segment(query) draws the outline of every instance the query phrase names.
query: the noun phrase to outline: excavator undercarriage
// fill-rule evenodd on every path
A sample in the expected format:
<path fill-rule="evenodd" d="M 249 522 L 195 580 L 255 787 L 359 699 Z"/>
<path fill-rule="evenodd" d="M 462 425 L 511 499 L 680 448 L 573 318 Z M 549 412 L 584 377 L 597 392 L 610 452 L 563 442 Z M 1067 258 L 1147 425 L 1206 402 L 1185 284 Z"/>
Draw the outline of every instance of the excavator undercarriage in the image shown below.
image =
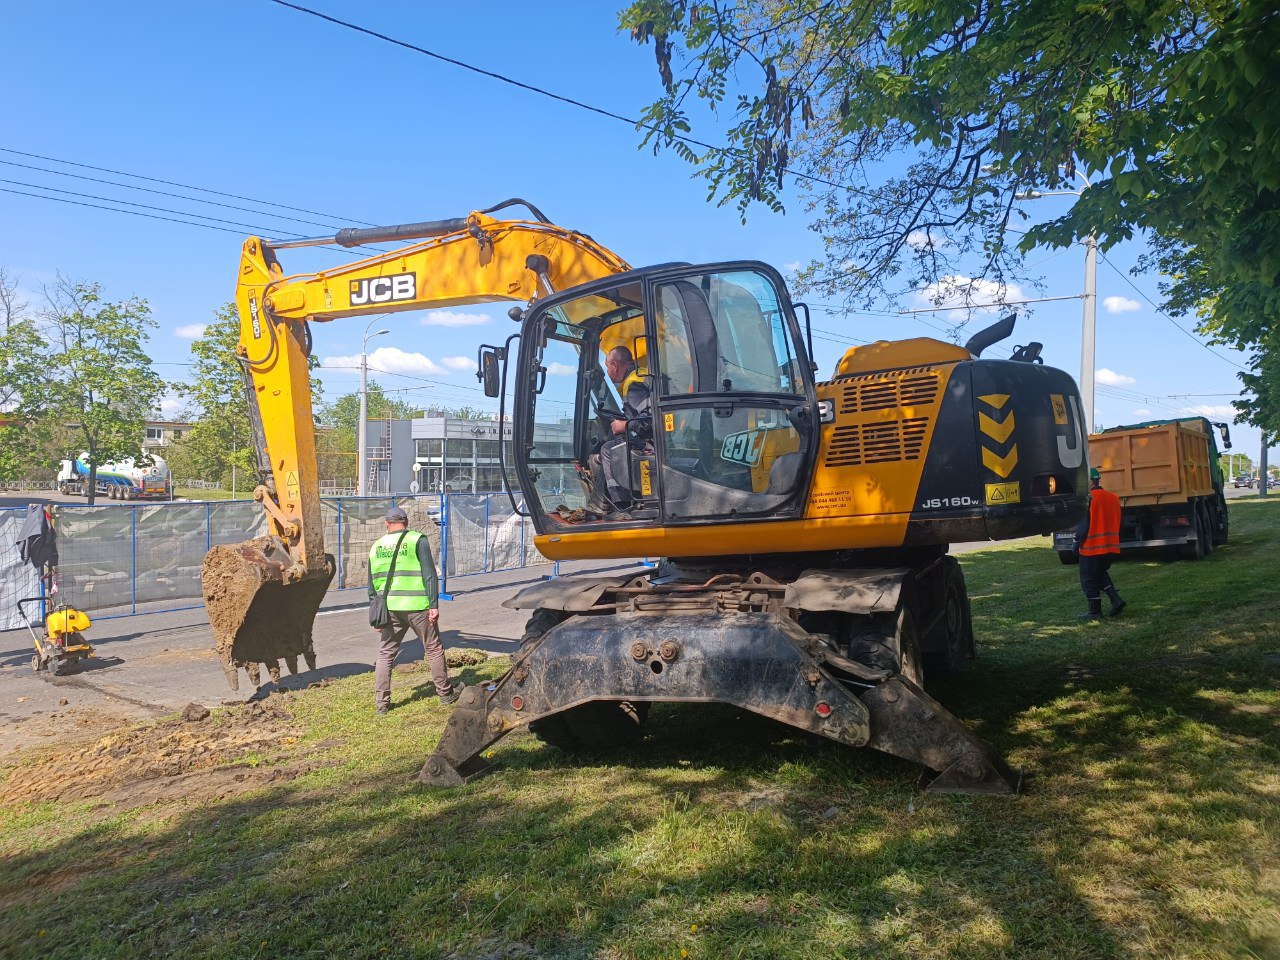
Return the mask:
<path fill-rule="evenodd" d="M 509 606 L 536 608 L 511 670 L 493 685 L 466 689 L 439 745 L 418 774 L 422 782 L 438 786 L 458 785 L 488 771 L 493 765 L 479 755 L 511 731 L 527 725 L 541 738 L 564 748 L 621 745 L 638 739 L 651 702 L 724 702 L 849 746 L 867 746 L 919 763 L 926 769 L 921 786 L 936 792 L 1016 795 L 1021 775 L 922 689 L 920 615 L 913 600 L 920 580 L 945 579 L 955 562 L 944 556 L 931 570 L 808 570 L 790 582 L 780 582 L 765 573 L 720 573 L 698 583 L 647 577 L 540 584 L 507 601 Z M 939 628 L 957 647 L 966 644 L 967 600 L 961 618 L 941 610 Z"/>

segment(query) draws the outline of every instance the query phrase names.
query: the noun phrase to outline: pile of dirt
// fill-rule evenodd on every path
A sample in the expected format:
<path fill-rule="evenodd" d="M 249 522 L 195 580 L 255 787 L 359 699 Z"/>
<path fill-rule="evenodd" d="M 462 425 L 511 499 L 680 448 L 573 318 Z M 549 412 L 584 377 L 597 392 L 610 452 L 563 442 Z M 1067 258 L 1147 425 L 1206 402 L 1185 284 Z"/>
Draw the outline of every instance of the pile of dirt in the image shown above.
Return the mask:
<path fill-rule="evenodd" d="M 193 704 L 180 718 L 118 730 L 86 743 L 43 749 L 7 770 L 0 784 L 0 804 L 54 801 L 66 802 L 97 798 L 131 807 L 159 801 L 182 798 L 199 801 L 224 797 L 267 783 L 291 778 L 316 766 L 295 755 L 283 766 L 266 767 L 242 762 L 248 754 L 288 752 L 298 735 L 287 707 L 287 693 L 264 701 L 245 704 L 213 714 Z"/>
<path fill-rule="evenodd" d="M 474 648 L 446 648 L 445 653 L 446 665 L 454 668 L 485 663 L 489 658 L 489 654 L 482 650 Z"/>

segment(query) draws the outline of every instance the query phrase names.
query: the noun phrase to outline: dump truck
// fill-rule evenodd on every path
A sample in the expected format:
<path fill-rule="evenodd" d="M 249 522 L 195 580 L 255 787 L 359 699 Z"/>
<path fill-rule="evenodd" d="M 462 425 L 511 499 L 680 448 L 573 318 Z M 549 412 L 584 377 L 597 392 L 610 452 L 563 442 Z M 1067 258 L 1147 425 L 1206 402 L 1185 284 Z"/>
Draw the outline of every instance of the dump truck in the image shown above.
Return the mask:
<path fill-rule="evenodd" d="M 1089 463 L 1100 471 L 1102 486 L 1119 497 L 1121 504 L 1120 550 L 1161 549 L 1169 559 L 1198 560 L 1228 539 L 1229 520 L 1214 428 L 1220 433 L 1224 451 L 1231 448 L 1228 424 L 1200 417 L 1145 422 L 1111 428 L 1088 437 Z M 1073 529 L 1054 533 L 1054 548 L 1063 564 L 1079 563 Z"/>
<path fill-rule="evenodd" d="M 811 333 L 776 269 L 755 260 L 635 268 L 582 233 L 556 226 L 522 200 L 454 219 L 340 231 L 332 236 L 275 242 L 252 236 L 243 243 L 238 274 L 239 345 L 261 478 L 253 494 L 268 516 L 270 536 L 210 550 L 201 577 L 214 637 L 228 679 L 303 657 L 313 667 L 312 621 L 333 573 L 320 512 L 308 375 L 309 323 L 507 299 L 514 328 L 501 342 L 478 347 L 478 376 L 514 433 L 503 476 L 513 474 L 512 507 L 532 518 L 538 550 L 550 560 L 663 557 L 654 573 L 562 578 L 523 591 L 506 605 L 529 612 L 528 626 L 510 671 L 492 684 L 467 687 L 419 778 L 432 786 L 459 785 L 491 767 L 482 754 L 509 732 L 526 728 L 547 742 L 569 750 L 635 743 L 653 703 L 725 702 L 848 746 L 869 746 L 923 765 L 929 790 L 1014 795 L 1021 777 L 985 742 L 923 689 L 926 676 L 954 674 L 974 655 L 975 643 L 963 570 L 947 548 L 952 542 L 1046 534 L 1079 521 L 1087 508 L 1085 437 L 1078 389 L 1069 375 L 1042 363 L 1039 343 L 1021 346 L 1008 361 L 982 358 L 983 350 L 1013 333 L 1010 317 L 958 345 L 924 338 L 850 346 L 825 380 L 816 377 Z M 398 242 L 410 245 L 312 273 L 286 275 L 277 256 L 293 246 Z M 625 501 L 602 510 L 601 458 L 624 472 Z M 493 214 L 518 203 L 530 209 L 532 220 L 497 219 Z M 608 369 L 624 354 L 633 368 L 621 386 Z M 648 397 L 643 413 L 631 401 L 637 391 Z"/>

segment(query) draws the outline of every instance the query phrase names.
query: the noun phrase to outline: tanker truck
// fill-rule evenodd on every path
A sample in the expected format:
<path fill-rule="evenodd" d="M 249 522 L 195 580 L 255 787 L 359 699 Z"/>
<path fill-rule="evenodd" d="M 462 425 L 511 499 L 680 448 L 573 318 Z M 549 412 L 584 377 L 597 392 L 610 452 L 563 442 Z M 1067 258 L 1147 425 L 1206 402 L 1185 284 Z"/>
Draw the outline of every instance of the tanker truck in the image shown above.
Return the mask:
<path fill-rule="evenodd" d="M 153 455 L 142 455 L 137 460 L 130 458 L 99 464 L 96 473 L 96 494 L 115 500 L 172 500 L 172 474 L 163 458 Z M 57 478 L 58 490 L 63 495 L 89 495 L 88 483 L 90 473 L 88 452 L 83 452 L 73 460 L 62 460 Z"/>

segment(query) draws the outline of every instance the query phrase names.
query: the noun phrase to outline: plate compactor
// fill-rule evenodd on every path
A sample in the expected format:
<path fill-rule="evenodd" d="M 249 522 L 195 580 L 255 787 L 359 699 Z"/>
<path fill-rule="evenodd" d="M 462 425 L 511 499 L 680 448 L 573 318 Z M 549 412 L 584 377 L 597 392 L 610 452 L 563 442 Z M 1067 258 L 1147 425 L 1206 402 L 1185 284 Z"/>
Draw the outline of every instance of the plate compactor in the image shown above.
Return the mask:
<path fill-rule="evenodd" d="M 93 656 L 93 649 L 83 635 L 92 623 L 87 614 L 66 604 L 60 604 L 46 616 L 43 624 L 44 636 L 40 636 L 27 618 L 23 608 L 27 604 L 40 602 L 41 597 L 19 600 L 17 606 L 31 634 L 35 651 L 31 661 L 33 672 L 48 670 L 55 675 L 70 672 L 78 668 L 80 661 Z"/>

